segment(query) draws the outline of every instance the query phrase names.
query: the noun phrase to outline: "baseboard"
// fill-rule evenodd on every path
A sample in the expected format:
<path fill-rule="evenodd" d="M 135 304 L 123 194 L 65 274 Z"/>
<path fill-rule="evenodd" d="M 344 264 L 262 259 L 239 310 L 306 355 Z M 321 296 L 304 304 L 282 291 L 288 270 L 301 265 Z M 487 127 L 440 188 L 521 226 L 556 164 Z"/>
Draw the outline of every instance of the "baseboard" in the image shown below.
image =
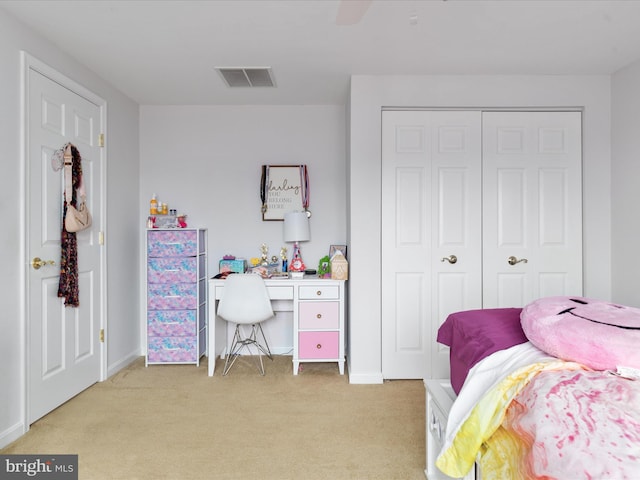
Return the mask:
<path fill-rule="evenodd" d="M 349 384 L 382 384 L 383 380 L 382 373 L 378 372 L 365 374 L 354 373 L 349 367 Z"/>
<path fill-rule="evenodd" d="M 0 433 L 0 449 L 5 447 L 19 438 L 27 432 L 22 421 L 16 424 L 1 432 Z"/>
<path fill-rule="evenodd" d="M 108 378 L 137 360 L 142 356 L 139 351 L 135 351 L 124 357 L 113 364 L 108 366 L 107 374 L 107 378 Z"/>

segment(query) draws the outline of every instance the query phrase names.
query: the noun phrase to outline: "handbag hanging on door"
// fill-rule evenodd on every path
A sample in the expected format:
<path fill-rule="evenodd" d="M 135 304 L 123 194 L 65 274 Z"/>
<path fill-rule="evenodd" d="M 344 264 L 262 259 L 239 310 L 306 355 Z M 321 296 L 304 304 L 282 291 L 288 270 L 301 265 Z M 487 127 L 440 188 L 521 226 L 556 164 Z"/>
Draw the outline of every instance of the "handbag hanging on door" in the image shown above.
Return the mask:
<path fill-rule="evenodd" d="M 65 180 L 65 198 L 67 206 L 64 224 L 66 232 L 79 232 L 89 227 L 92 222 L 92 218 L 86 203 L 86 196 L 83 188 L 78 188 L 81 192 L 79 201 L 75 202 L 78 204 L 77 208 L 71 204 L 73 195 L 72 176 L 73 158 L 70 145 L 66 145 L 64 156 Z"/>

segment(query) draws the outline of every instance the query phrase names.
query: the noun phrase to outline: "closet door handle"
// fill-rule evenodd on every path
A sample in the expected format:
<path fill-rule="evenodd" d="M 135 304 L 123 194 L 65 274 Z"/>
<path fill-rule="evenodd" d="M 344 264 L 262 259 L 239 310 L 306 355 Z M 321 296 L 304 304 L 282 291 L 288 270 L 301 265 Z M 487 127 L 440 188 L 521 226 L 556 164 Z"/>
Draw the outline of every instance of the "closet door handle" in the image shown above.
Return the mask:
<path fill-rule="evenodd" d="M 518 259 L 518 258 L 514 256 L 510 256 L 507 260 L 510 265 L 515 265 L 518 263 L 528 263 L 528 261 L 526 258 Z"/>
<path fill-rule="evenodd" d="M 457 258 L 455 255 L 451 255 L 448 257 L 444 257 L 441 259 L 441 263 L 442 262 L 448 261 L 450 264 L 454 264 L 457 262 Z"/>

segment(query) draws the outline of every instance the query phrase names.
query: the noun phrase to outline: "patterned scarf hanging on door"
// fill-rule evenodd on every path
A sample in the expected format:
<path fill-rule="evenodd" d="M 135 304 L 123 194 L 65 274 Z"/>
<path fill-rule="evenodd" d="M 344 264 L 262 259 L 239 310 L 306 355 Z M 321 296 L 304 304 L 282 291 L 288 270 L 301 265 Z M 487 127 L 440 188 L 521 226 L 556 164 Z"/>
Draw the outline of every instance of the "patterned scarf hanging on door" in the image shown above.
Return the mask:
<path fill-rule="evenodd" d="M 77 240 L 75 232 L 67 232 L 64 223 L 68 206 L 65 197 L 62 218 L 61 251 L 60 272 L 58 296 L 64 299 L 65 306 L 75 307 L 79 307 L 79 286 L 77 252 Z M 76 190 L 81 186 L 82 176 L 81 158 L 80 153 L 74 145 L 69 144 L 72 157 L 67 159 L 66 146 L 62 148 L 65 152 L 64 159 L 65 162 L 72 162 L 71 188 L 72 192 L 72 199 L 70 203 L 75 207 L 77 206 L 77 195 Z"/>

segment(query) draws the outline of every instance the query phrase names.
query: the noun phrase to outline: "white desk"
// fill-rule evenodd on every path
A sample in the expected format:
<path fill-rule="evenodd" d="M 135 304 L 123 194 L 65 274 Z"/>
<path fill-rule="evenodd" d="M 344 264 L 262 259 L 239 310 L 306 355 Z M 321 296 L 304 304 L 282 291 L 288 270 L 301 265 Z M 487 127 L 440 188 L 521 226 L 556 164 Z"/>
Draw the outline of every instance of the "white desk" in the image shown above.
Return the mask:
<path fill-rule="evenodd" d="M 297 376 L 300 362 L 337 362 L 340 374 L 344 375 L 345 315 L 345 280 L 320 279 L 316 277 L 308 277 L 300 279 L 283 278 L 265 280 L 271 300 L 286 303 L 291 307 L 286 309 L 293 312 L 293 374 Z M 208 292 L 209 298 L 208 340 L 207 344 L 209 360 L 208 365 L 208 375 L 213 376 L 216 357 L 227 354 L 227 322 L 217 316 L 217 302 L 223 297 L 225 280 L 219 279 L 210 279 Z"/>

